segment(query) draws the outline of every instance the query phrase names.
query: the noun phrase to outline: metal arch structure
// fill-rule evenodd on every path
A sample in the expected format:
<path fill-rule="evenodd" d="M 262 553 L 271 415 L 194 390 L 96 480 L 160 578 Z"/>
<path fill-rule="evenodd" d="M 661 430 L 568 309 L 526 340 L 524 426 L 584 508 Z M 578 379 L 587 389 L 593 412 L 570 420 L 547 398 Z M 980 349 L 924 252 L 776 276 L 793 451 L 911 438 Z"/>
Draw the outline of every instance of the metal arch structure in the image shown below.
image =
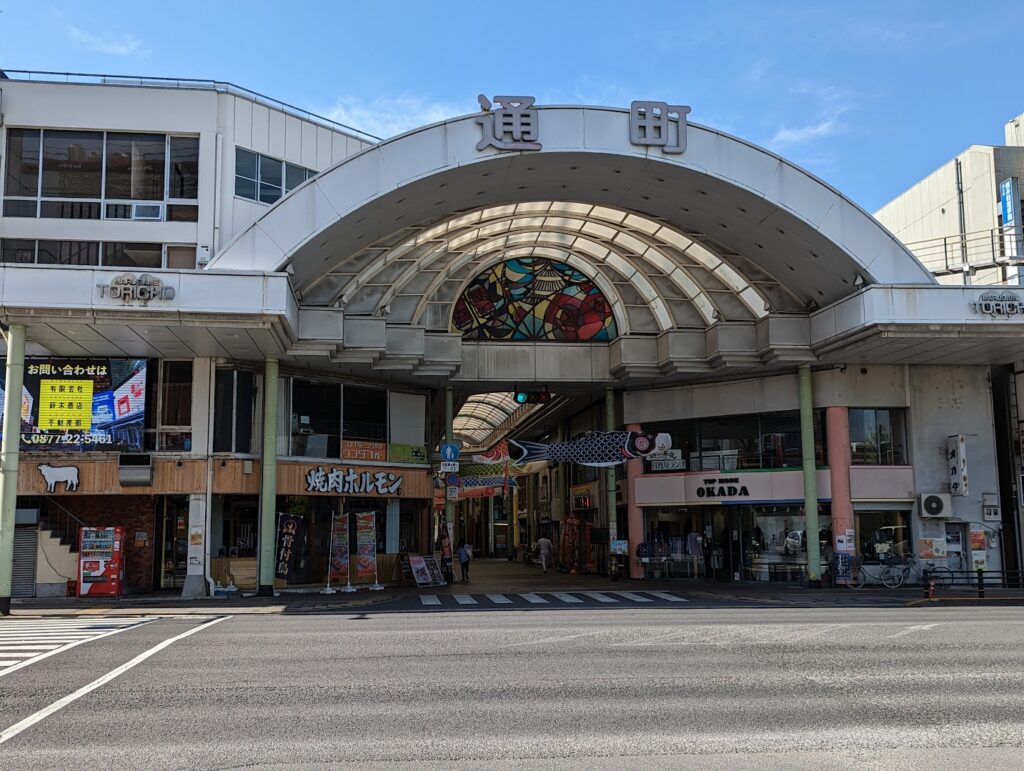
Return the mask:
<path fill-rule="evenodd" d="M 816 358 L 811 343 L 811 315 L 875 285 L 935 285 L 935 278 L 879 223 L 833 188 L 774 154 L 717 131 L 689 123 L 684 154 L 631 145 L 627 110 L 585 107 L 542 107 L 537 111 L 540 150 L 510 152 L 479 144 L 481 127 L 475 114 L 437 123 L 379 143 L 317 175 L 282 199 L 213 258 L 208 267 L 235 271 L 288 272 L 303 323 L 292 355 L 409 376 L 508 384 L 530 379 L 594 384 L 688 376 L 730 368 L 737 372 Z M 449 331 L 451 309 L 460 292 L 481 269 L 507 257 L 529 255 L 560 258 L 594 279 L 615 309 L 619 339 L 575 352 L 566 343 L 557 356 L 573 374 L 551 365 L 543 350 L 507 356 L 485 348 L 512 343 L 464 341 Z"/>

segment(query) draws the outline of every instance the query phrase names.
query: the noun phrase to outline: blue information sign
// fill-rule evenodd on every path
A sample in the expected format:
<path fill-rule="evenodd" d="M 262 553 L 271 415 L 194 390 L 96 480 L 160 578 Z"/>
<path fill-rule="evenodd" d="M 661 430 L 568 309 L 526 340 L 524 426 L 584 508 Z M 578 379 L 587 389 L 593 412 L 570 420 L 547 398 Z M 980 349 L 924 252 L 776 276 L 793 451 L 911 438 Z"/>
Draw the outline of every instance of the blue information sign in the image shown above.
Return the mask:
<path fill-rule="evenodd" d="M 447 462 L 451 462 L 458 459 L 460 452 L 458 447 L 454 443 L 443 444 L 440 450 L 441 459 Z"/>

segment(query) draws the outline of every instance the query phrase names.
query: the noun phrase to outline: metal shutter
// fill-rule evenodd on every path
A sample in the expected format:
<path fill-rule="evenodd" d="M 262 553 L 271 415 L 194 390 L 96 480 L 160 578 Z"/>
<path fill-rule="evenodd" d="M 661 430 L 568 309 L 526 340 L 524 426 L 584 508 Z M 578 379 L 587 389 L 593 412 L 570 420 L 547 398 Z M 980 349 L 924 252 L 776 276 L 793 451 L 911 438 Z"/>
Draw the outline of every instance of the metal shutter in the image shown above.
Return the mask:
<path fill-rule="evenodd" d="M 35 597 L 35 590 L 38 529 L 34 527 L 28 528 L 22 527 L 15 529 L 14 540 L 14 552 L 12 586 L 12 597 Z"/>

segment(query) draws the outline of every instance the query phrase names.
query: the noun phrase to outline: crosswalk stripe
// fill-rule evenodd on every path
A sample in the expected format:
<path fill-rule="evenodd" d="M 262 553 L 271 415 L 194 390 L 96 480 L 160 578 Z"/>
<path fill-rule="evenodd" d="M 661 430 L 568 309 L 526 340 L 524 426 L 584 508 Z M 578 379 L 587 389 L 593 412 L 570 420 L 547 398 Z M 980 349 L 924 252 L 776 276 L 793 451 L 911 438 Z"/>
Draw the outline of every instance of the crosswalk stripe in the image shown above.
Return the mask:
<path fill-rule="evenodd" d="M 585 591 L 580 593 L 590 598 L 602 603 L 618 603 L 617 599 L 608 596 L 599 592 L 591 591 Z"/>
<path fill-rule="evenodd" d="M 20 650 L 29 650 L 38 651 L 51 650 L 60 647 L 59 645 L 51 644 L 27 644 L 5 645 L 0 644 L 0 652 L 6 652 Z"/>
<path fill-rule="evenodd" d="M 17 660 L 0 660 L 0 666 L 6 667 L 7 666 L 12 666 L 16 664 L 21 663 Z"/>
<path fill-rule="evenodd" d="M 19 670 L 83 644 L 156 621 L 158 617 L 136 618 L 108 618 L 92 620 L 58 619 L 7 620 L 0 623 L 0 677 L 9 675 Z"/>
<path fill-rule="evenodd" d="M 453 596 L 458 604 L 463 605 L 474 605 L 478 604 L 476 600 L 471 597 L 473 596 L 462 594 L 455 594 Z"/>
<path fill-rule="evenodd" d="M 571 594 L 564 592 L 553 592 L 552 595 L 564 603 L 574 604 L 572 603 L 582 603 L 583 600 Z"/>
<path fill-rule="evenodd" d="M 434 606 L 441 605 L 440 597 L 436 595 L 421 595 L 420 598 L 422 605 L 427 606 Z"/>
<path fill-rule="evenodd" d="M 653 601 L 651 599 L 632 592 L 624 592 L 620 591 L 615 593 L 617 595 L 634 602 L 648 603 Z"/>
<path fill-rule="evenodd" d="M 548 604 L 548 600 L 545 599 L 534 593 L 524 593 L 519 595 L 521 597 L 531 604 Z"/>
<path fill-rule="evenodd" d="M 22 651 L 18 652 L 6 651 L 2 651 L 0 655 L 6 659 L 20 659 L 31 658 L 42 652 L 40 651 Z"/>
<path fill-rule="evenodd" d="M 510 604 L 514 601 L 502 594 L 486 594 L 485 596 L 492 602 L 496 604 Z"/>
<path fill-rule="evenodd" d="M 645 593 L 661 599 L 672 602 L 687 602 L 690 600 L 662 591 L 648 591 Z"/>

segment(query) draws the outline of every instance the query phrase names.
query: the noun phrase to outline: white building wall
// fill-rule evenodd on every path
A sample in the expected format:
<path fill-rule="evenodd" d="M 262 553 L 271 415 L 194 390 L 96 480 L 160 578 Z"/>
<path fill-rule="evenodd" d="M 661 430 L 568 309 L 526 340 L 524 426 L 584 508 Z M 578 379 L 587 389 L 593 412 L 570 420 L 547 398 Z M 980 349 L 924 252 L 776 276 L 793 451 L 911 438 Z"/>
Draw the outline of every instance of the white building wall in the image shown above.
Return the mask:
<path fill-rule="evenodd" d="M 1004 126 L 1005 144 L 1009 146 L 1024 147 L 1024 114 L 1021 114 L 1008 121 Z"/>

